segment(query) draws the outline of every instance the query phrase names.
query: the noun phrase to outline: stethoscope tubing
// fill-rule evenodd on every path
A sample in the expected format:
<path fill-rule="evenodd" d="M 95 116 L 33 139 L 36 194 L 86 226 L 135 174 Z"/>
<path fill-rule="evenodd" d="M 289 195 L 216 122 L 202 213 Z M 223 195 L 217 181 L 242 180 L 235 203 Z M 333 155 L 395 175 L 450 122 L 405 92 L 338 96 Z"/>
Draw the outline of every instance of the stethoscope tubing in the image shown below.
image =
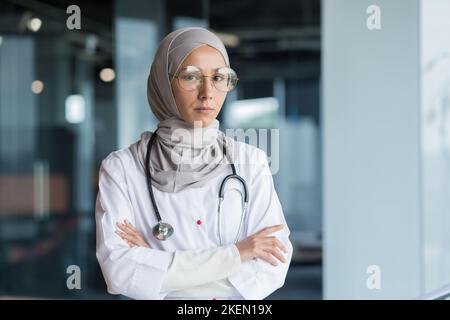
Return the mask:
<path fill-rule="evenodd" d="M 221 217 L 222 205 L 224 198 L 225 185 L 229 180 L 234 179 L 238 180 L 242 184 L 244 191 L 243 203 L 242 204 L 243 208 L 240 221 L 238 231 L 234 243 L 236 243 L 240 234 L 246 213 L 249 196 L 248 189 L 246 182 L 243 178 L 236 173 L 236 169 L 234 164 L 231 160 L 231 157 L 227 154 L 225 144 L 224 142 L 224 155 L 227 156 L 230 162 L 230 166 L 232 170 L 232 174 L 228 175 L 223 179 L 219 188 L 218 222 L 218 234 L 220 245 L 222 245 L 221 228 Z M 145 162 L 145 172 L 147 184 L 148 189 L 150 198 L 159 224 L 163 222 L 157 205 L 154 196 L 151 182 L 150 161 L 150 156 L 152 147 L 157 136 L 158 128 L 152 135 L 148 142 L 147 147 Z"/>

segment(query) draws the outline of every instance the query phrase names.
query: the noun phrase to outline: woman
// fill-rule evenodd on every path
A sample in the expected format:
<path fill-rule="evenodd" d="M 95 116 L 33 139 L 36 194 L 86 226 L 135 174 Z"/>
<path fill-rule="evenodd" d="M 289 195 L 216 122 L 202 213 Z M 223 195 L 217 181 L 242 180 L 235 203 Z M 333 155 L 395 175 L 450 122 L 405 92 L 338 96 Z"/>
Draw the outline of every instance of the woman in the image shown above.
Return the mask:
<path fill-rule="evenodd" d="M 153 112 L 160 121 L 156 133 L 144 132 L 139 140 L 128 148 L 111 153 L 102 163 L 96 207 L 97 241 L 97 257 L 110 293 L 124 295 L 134 299 L 262 299 L 283 285 L 292 255 L 292 246 L 288 238 L 289 232 L 273 182 L 265 153 L 257 148 L 226 137 L 219 129 L 219 123 L 216 118 L 224 102 L 227 92 L 234 88 L 238 79 L 230 66 L 224 44 L 211 32 L 202 28 L 187 28 L 173 31 L 163 39 L 153 61 L 148 82 L 148 98 Z M 244 184 L 238 179 L 228 179 L 219 215 L 219 189 L 224 178 L 231 174 L 231 162 Z M 248 203 L 244 204 L 241 196 L 245 196 L 244 183 L 248 187 Z M 158 224 L 157 211 L 166 224 Z"/>

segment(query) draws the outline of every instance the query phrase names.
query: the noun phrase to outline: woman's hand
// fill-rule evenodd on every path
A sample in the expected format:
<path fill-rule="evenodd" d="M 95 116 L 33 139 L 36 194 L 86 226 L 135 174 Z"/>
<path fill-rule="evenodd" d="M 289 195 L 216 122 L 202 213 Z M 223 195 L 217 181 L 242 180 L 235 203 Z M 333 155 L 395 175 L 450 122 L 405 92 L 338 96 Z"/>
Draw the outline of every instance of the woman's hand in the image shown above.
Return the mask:
<path fill-rule="evenodd" d="M 266 261 L 275 266 L 279 265 L 273 256 L 274 256 L 283 263 L 287 261 L 283 256 L 280 250 L 281 250 L 287 253 L 286 247 L 274 236 L 267 236 L 267 235 L 279 230 L 281 230 L 284 226 L 284 224 L 267 227 L 263 229 L 251 236 L 237 243 L 236 245 L 239 250 L 241 257 L 242 262 L 250 260 L 254 258 L 261 258 Z"/>
<path fill-rule="evenodd" d="M 151 248 L 149 244 L 146 242 L 138 231 L 128 220 L 124 220 L 124 223 L 121 223 L 117 222 L 116 224 L 121 231 L 117 230 L 116 233 L 117 234 L 124 240 L 125 240 L 130 247 L 139 246 L 149 248 Z"/>

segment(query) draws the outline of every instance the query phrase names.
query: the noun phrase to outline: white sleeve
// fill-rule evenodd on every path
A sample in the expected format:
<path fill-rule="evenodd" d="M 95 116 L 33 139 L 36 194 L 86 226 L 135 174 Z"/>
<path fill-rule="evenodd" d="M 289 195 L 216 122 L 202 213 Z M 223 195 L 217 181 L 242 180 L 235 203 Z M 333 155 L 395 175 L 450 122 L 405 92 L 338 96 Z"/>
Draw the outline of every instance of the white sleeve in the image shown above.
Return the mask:
<path fill-rule="evenodd" d="M 266 227 L 278 224 L 284 224 L 286 225 L 283 229 L 270 235 L 277 237 L 285 246 L 288 252 L 286 254 L 282 253 L 287 260 L 284 264 L 276 258 L 279 266 L 274 266 L 262 259 L 254 259 L 242 263 L 241 271 L 228 277 L 230 281 L 245 299 L 259 300 L 263 299 L 284 285 L 285 280 L 293 252 L 293 248 L 289 238 L 290 231 L 285 220 L 281 204 L 275 190 L 272 177 L 265 152 L 258 150 L 258 168 L 254 179 L 249 187 L 249 209 L 247 215 L 248 219 L 247 224 L 247 237 L 252 235 Z"/>
<path fill-rule="evenodd" d="M 134 215 L 124 178 L 120 160 L 112 155 L 103 161 L 100 171 L 99 184 L 99 190 L 96 203 L 96 255 L 106 282 L 109 293 L 124 295 L 134 299 L 163 299 L 167 293 L 160 292 L 164 276 L 173 258 L 173 253 L 163 251 L 151 248 L 137 247 L 130 248 L 115 232 L 117 230 L 116 223 L 125 219 L 134 224 Z"/>
<path fill-rule="evenodd" d="M 233 244 L 222 247 L 216 247 L 211 249 L 182 251 L 176 251 L 174 257 L 173 261 L 168 270 L 162 286 L 163 291 L 172 291 L 181 290 L 205 284 L 226 278 L 231 275 L 239 271 L 241 266 L 241 260 L 238 248 Z"/>

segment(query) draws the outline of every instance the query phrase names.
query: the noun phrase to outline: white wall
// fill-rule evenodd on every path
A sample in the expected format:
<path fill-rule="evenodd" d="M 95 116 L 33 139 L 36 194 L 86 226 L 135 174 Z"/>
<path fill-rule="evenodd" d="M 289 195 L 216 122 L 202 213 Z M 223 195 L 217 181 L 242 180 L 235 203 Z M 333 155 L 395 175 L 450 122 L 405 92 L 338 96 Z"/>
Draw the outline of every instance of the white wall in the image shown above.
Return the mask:
<path fill-rule="evenodd" d="M 450 0 L 428 0 L 421 2 L 421 79 L 422 105 L 421 109 L 422 143 L 422 157 L 424 233 L 425 288 L 427 292 L 450 282 L 450 43 L 449 39 L 450 31 Z"/>
<path fill-rule="evenodd" d="M 421 213 L 422 199 L 420 127 L 420 107 L 419 0 L 348 0 L 344 1 L 324 0 L 322 9 L 323 65 L 322 73 L 323 81 L 323 154 L 324 256 L 324 297 L 328 299 L 371 299 L 412 298 L 422 293 L 423 277 L 423 217 Z M 382 30 L 370 31 L 366 26 L 366 8 L 374 3 L 381 7 Z M 369 276 L 366 271 L 369 265 L 378 265 L 381 271 L 381 290 L 369 290 L 365 283 Z"/>

